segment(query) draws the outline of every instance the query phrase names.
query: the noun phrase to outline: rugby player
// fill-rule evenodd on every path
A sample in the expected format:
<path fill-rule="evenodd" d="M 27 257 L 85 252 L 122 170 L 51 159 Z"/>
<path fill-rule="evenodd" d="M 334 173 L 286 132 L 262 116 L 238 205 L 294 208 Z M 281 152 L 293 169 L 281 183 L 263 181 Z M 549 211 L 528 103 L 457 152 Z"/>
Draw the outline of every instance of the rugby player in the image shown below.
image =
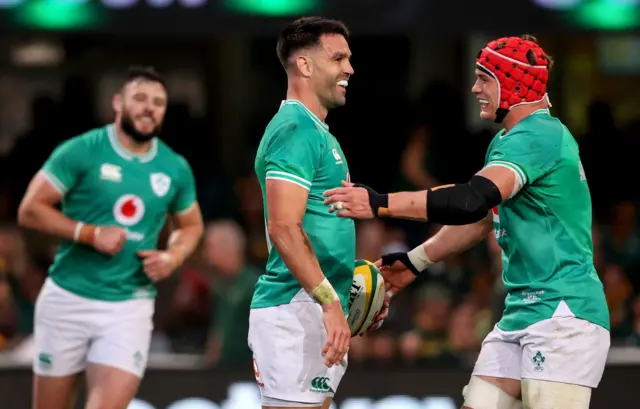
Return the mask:
<path fill-rule="evenodd" d="M 167 106 L 167 94 L 164 80 L 154 69 L 132 67 L 122 87 L 113 97 L 114 123 L 69 139 L 59 145 L 31 181 L 19 208 L 18 219 L 20 226 L 60 237 L 61 244 L 36 303 L 34 338 L 36 353 L 34 364 L 33 409 L 67 409 L 73 406 L 78 375 L 85 370 L 88 389 L 86 409 L 125 409 L 135 395 L 146 367 L 153 324 L 155 282 L 169 276 L 194 250 L 202 235 L 203 225 L 190 166 L 184 159 L 156 137 L 161 128 Z M 176 225 L 165 251 L 157 249 L 158 237 L 169 215 Z"/>
<path fill-rule="evenodd" d="M 549 112 L 550 103 L 546 89 L 552 61 L 533 37 L 526 35 L 493 40 L 478 53 L 475 70 L 477 79 L 472 89 L 480 104 L 480 117 L 504 125 L 488 147 L 484 167 L 466 183 L 441 186 L 421 192 L 405 192 L 382 195 L 365 186 L 354 186 L 350 183 L 325 193 L 332 212 L 354 218 L 389 217 L 431 221 L 445 226 L 427 241 L 409 252 L 383 255 L 378 262 L 389 290 L 396 293 L 410 283 L 431 264 L 473 246 L 493 231 L 502 250 L 503 280 L 507 294 L 502 318 L 484 341 L 469 383 L 464 389 L 464 409 L 510 409 L 523 407 L 529 409 L 588 409 L 592 390 L 597 387 L 602 377 L 610 344 L 608 309 L 602 285 L 593 263 L 591 197 L 576 141 L 566 126 Z"/>
<path fill-rule="evenodd" d="M 329 111 L 345 104 L 348 83 L 354 71 L 350 63 L 351 53 L 348 42 L 349 30 L 340 22 L 319 17 L 306 17 L 295 21 L 282 30 L 277 45 L 277 55 L 286 72 L 288 80 L 287 96 L 266 128 L 255 157 L 255 170 L 262 189 L 269 250 L 266 272 L 258 280 L 251 305 L 248 341 L 253 353 L 256 379 L 260 389 L 263 408 L 328 408 L 346 370 L 350 331 L 346 318 L 355 260 L 355 227 L 353 221 L 328 212 L 323 203 L 323 192 L 349 179 L 349 168 L 340 144 L 330 131 L 325 119 Z M 372 329 L 380 324 L 386 313 L 384 308 Z"/>

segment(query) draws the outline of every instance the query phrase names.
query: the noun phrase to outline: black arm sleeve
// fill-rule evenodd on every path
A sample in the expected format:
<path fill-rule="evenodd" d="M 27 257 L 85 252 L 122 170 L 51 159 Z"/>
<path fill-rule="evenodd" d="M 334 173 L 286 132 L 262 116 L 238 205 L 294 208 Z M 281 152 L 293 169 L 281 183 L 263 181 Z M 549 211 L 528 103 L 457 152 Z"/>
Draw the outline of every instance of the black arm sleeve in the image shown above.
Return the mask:
<path fill-rule="evenodd" d="M 427 220 L 444 225 L 462 225 L 471 224 L 481 220 L 486 216 L 489 210 L 502 202 L 502 196 L 497 186 L 490 180 L 482 176 L 474 175 L 467 184 L 458 184 L 427 191 Z"/>

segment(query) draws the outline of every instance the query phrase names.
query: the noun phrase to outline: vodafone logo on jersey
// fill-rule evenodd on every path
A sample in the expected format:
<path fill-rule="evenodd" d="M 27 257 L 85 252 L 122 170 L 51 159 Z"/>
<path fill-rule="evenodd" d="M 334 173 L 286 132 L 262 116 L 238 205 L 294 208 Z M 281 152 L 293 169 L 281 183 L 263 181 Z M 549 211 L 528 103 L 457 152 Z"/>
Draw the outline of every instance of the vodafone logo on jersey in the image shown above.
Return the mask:
<path fill-rule="evenodd" d="M 128 194 L 120 197 L 116 202 L 113 209 L 113 214 L 116 221 L 123 226 L 132 226 L 138 223 L 144 215 L 145 211 L 145 205 L 141 198 L 135 195 Z"/>

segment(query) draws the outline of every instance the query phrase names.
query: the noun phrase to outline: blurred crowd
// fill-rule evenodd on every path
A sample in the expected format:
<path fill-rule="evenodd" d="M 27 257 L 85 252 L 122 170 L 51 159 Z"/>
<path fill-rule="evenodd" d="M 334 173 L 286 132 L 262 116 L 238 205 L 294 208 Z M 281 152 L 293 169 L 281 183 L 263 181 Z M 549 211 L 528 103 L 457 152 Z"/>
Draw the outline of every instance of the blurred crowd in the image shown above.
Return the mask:
<path fill-rule="evenodd" d="M 254 151 L 248 152 L 244 169 L 232 176 L 214 165 L 209 153 L 214 150 L 206 138 L 185 141 L 180 134 L 206 134 L 202 119 L 192 118 L 183 104 L 170 106 L 162 138 L 191 162 L 197 180 L 199 197 L 207 224 L 202 246 L 171 278 L 159 284 L 152 352 L 201 354 L 208 365 L 249 366 L 251 356 L 247 344 L 248 310 L 255 282 L 263 270 L 267 254 L 261 192 L 251 168 Z M 392 299 L 390 316 L 378 332 L 353 339 L 350 355 L 352 365 L 454 365 L 476 354 L 483 339 L 501 315 L 504 298 L 500 277 L 500 250 L 491 234 L 485 241 L 461 255 L 437 263 L 408 290 Z M 637 152 L 638 126 L 619 130 L 607 102 L 597 101 L 589 107 L 589 131 L 577 136 L 594 203 L 593 235 L 597 270 L 604 284 L 611 315 L 613 345 L 640 346 L 640 230 L 638 216 L 637 168 L 632 169 L 633 155 Z M 98 125 L 78 94 L 67 104 L 44 96 L 33 101 L 32 130 L 21 136 L 0 162 L 0 341 L 0 351 L 17 355 L 28 354 L 33 324 L 34 303 L 56 249 L 56 240 L 16 228 L 15 212 L 29 180 L 60 141 Z M 408 125 L 405 145 L 390 189 L 424 189 L 438 184 L 464 181 L 481 167 L 492 130 L 476 134 L 464 128 L 464 121 L 439 120 L 449 113 L 438 111 L 438 106 L 448 109 L 447 95 L 440 84 L 429 89 L 417 106 L 415 119 Z M 375 220 L 357 223 L 357 257 L 374 261 L 387 252 L 408 250 L 438 230 L 437 224 Z M 265 123 L 256 125 L 251 140 L 258 141 Z"/>

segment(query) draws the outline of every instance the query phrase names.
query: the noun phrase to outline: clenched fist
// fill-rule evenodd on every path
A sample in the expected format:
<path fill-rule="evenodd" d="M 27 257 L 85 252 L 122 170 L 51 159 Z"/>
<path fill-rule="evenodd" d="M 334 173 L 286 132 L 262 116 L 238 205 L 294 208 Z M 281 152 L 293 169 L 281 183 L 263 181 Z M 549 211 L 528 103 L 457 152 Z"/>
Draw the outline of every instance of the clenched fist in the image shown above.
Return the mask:
<path fill-rule="evenodd" d="M 155 282 L 170 276 L 171 274 L 180 263 L 177 259 L 175 255 L 167 251 L 151 250 L 146 250 L 144 251 L 139 251 L 138 255 L 143 261 L 143 269 L 145 273 L 151 280 Z"/>
<path fill-rule="evenodd" d="M 126 241 L 126 232 L 123 228 L 106 226 L 107 227 L 97 227 L 94 232 L 93 247 L 98 251 L 105 254 L 113 256 L 119 253 Z"/>

